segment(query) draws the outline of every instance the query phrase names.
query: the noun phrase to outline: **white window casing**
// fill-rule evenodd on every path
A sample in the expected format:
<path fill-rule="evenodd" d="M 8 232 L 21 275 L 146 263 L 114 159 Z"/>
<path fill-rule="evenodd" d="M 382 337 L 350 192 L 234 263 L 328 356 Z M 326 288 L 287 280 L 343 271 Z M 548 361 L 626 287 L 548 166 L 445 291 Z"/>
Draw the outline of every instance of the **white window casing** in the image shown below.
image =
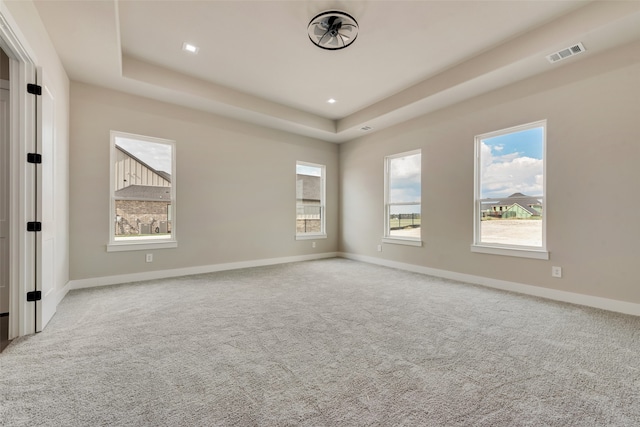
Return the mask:
<path fill-rule="evenodd" d="M 421 222 L 422 218 L 422 199 L 421 188 L 422 162 L 421 149 L 385 156 L 384 163 L 384 226 L 382 242 L 386 243 L 411 246 L 422 246 Z M 397 185 L 396 178 L 392 177 L 392 162 L 399 160 L 405 160 L 414 157 L 418 165 L 413 165 L 415 169 L 407 171 L 418 181 L 409 186 L 406 182 L 404 185 L 415 193 L 412 200 L 398 199 L 394 197 L 392 189 Z M 394 227 L 393 221 L 398 221 L 397 227 Z M 402 227 L 403 223 L 407 227 Z"/>
<path fill-rule="evenodd" d="M 176 198 L 176 156 L 175 141 L 165 139 L 114 131 L 110 132 L 110 177 L 109 238 L 106 252 L 161 249 L 177 247 Z M 138 155 L 129 151 L 126 147 L 141 147 Z M 162 163 L 151 164 L 154 159 L 160 158 Z M 148 157 L 144 152 L 149 149 Z"/>
<path fill-rule="evenodd" d="M 475 157 L 473 226 L 473 241 L 471 251 L 477 253 L 548 260 L 549 256 L 546 246 L 546 216 L 547 211 L 546 188 L 546 134 L 547 126 L 546 119 L 530 123 L 475 136 Z M 493 159 L 495 150 L 498 154 L 504 147 L 496 142 L 493 148 L 483 142 L 500 137 L 508 138 L 512 134 L 541 129 L 539 140 L 532 143 L 541 143 L 541 158 L 531 158 L 524 154 L 511 153 L 509 158 L 505 154 L 503 163 L 490 163 Z M 542 185 L 531 185 L 531 180 L 525 183 L 527 177 L 524 172 L 521 178 L 507 175 L 514 180 L 508 194 L 489 196 L 483 193 L 483 177 L 487 182 L 487 187 L 498 188 L 497 177 L 483 176 L 483 168 L 486 172 L 490 166 L 498 166 L 493 170 L 502 170 L 506 177 L 510 161 L 519 161 L 522 166 L 513 170 L 520 171 L 525 170 L 527 164 L 538 165 L 542 161 L 541 174 Z M 499 229 L 499 221 L 509 218 L 507 212 L 522 221 L 521 225 L 526 226 L 528 221 L 537 221 L 529 223 L 534 231 L 522 236 L 518 230 L 508 231 L 507 227 Z M 522 214 L 531 216 L 529 218 L 541 217 L 541 219 L 523 219 Z M 521 147 L 528 143 L 517 142 Z M 540 178 L 536 174 L 536 183 Z M 486 228 L 483 234 L 483 222 Z M 493 234 L 490 230 L 498 230 Z"/>
<path fill-rule="evenodd" d="M 326 229 L 326 166 L 319 164 L 301 161 L 296 161 L 296 227 L 295 240 L 301 240 L 322 239 L 327 238 Z"/>

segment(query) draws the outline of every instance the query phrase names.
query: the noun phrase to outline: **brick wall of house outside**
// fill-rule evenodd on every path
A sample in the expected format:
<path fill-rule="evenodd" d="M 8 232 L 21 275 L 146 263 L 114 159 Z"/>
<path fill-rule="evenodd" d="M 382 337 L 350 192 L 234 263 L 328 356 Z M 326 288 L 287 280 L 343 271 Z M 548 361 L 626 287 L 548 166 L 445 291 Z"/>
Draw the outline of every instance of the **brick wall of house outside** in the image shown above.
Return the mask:
<path fill-rule="evenodd" d="M 301 174 L 296 174 L 296 192 L 297 206 L 296 229 L 296 233 L 321 233 L 321 206 L 321 202 L 322 184 L 321 177 Z"/>
<path fill-rule="evenodd" d="M 321 232 L 321 224 L 320 219 L 297 219 L 296 224 L 296 233 L 315 232 Z"/>
<path fill-rule="evenodd" d="M 170 203 L 163 201 L 118 200 L 116 200 L 116 219 L 117 217 L 115 235 L 133 235 L 144 234 L 140 231 L 145 231 L 148 224 L 151 235 L 161 232 L 165 232 L 165 227 L 167 228 L 166 232 L 171 232 L 171 225 L 168 219 L 168 210 Z"/>

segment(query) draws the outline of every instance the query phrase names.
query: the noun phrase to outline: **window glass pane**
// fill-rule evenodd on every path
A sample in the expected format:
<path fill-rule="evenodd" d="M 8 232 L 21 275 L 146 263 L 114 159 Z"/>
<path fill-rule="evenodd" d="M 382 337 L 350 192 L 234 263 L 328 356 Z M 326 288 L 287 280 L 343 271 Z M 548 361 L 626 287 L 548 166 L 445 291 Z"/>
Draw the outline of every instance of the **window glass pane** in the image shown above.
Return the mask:
<path fill-rule="evenodd" d="M 389 205 L 389 235 L 399 237 L 411 237 L 420 238 L 420 229 L 421 223 L 420 204 L 414 204 L 410 205 Z"/>
<path fill-rule="evenodd" d="M 544 137 L 544 125 L 479 140 L 480 196 L 479 204 L 480 226 L 479 242 L 503 245 L 513 245 L 535 247 L 543 247 L 544 167 L 543 163 Z"/>
<path fill-rule="evenodd" d="M 388 158 L 387 221 L 387 235 L 394 237 L 420 238 L 421 216 L 421 152 L 408 155 Z"/>
<path fill-rule="evenodd" d="M 307 201 L 320 203 L 321 199 L 322 187 L 321 188 L 322 168 L 318 167 L 302 165 L 298 164 L 296 168 L 296 194 L 298 202 L 303 202 Z"/>
<path fill-rule="evenodd" d="M 296 233 L 322 233 L 322 206 L 298 205 L 297 209 L 296 226 Z"/>
<path fill-rule="evenodd" d="M 119 136 L 115 136 L 114 181 L 115 221 L 114 234 L 114 240 L 167 239 L 171 238 L 172 232 L 171 206 L 172 202 L 172 153 L 173 145 L 130 138 Z"/>
<path fill-rule="evenodd" d="M 296 165 L 296 234 L 313 233 L 324 233 L 324 166 L 316 166 L 298 162 Z"/>

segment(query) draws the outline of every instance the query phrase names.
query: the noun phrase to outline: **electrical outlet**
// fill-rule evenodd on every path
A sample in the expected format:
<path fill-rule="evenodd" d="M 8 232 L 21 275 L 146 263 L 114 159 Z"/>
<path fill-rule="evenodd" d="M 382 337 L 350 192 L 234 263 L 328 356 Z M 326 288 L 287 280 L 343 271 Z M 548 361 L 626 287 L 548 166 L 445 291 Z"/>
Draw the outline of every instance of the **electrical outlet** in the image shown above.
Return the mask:
<path fill-rule="evenodd" d="M 148 253 L 147 255 L 146 253 L 146 262 L 148 263 L 153 262 L 153 255 L 152 253 Z"/>
<path fill-rule="evenodd" d="M 552 266 L 552 272 L 551 270 L 552 277 L 559 278 L 563 277 L 562 276 L 562 268 L 558 266 Z"/>
<path fill-rule="evenodd" d="M 312 242 L 312 248 L 316 248 L 316 242 Z"/>
<path fill-rule="evenodd" d="M 382 251 L 382 245 L 377 245 L 377 251 L 380 252 Z"/>

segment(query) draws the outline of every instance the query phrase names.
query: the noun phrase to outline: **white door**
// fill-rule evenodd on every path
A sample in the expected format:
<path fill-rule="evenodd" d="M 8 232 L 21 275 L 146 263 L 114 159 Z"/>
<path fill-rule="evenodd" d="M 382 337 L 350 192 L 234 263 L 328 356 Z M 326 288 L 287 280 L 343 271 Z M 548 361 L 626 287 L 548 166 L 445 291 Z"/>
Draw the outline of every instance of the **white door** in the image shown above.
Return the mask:
<path fill-rule="evenodd" d="M 37 217 L 41 223 L 42 231 L 37 233 L 36 262 L 36 288 L 41 291 L 41 300 L 36 303 L 36 331 L 42 331 L 55 313 L 57 303 L 56 298 L 55 261 L 55 190 L 56 186 L 55 161 L 55 99 L 47 85 L 46 75 L 43 75 L 42 69 L 38 69 L 38 83 L 41 87 L 42 95 L 37 97 L 37 143 L 36 152 L 42 154 L 42 164 L 37 166 L 38 170 L 36 180 L 37 190 L 36 195 Z"/>

